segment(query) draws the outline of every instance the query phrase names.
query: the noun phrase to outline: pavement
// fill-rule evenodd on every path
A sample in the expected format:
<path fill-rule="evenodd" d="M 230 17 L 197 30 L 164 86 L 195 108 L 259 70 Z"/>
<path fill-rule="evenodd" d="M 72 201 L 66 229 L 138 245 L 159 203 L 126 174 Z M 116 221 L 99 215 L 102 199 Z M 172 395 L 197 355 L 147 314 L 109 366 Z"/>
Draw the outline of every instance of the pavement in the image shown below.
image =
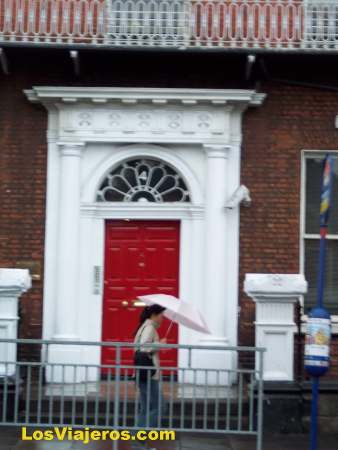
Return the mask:
<path fill-rule="evenodd" d="M 250 437 L 240 436 L 233 436 L 223 437 L 212 435 L 185 434 L 178 437 L 177 442 L 161 442 L 151 446 L 157 450 L 256 450 L 255 438 Z M 0 427 L 0 450 L 107 450 L 112 450 L 112 442 L 93 442 L 89 444 L 82 444 L 75 442 L 63 441 L 65 442 L 24 442 L 20 440 L 21 432 L 20 428 Z M 309 439 L 307 435 L 277 435 L 265 434 L 263 442 L 263 450 L 308 450 L 309 446 L 308 443 Z M 318 450 L 338 450 L 338 434 L 336 435 L 324 435 L 319 437 L 319 441 Z M 131 446 L 130 443 L 121 442 L 118 446 L 118 450 L 136 450 L 137 446 Z"/>

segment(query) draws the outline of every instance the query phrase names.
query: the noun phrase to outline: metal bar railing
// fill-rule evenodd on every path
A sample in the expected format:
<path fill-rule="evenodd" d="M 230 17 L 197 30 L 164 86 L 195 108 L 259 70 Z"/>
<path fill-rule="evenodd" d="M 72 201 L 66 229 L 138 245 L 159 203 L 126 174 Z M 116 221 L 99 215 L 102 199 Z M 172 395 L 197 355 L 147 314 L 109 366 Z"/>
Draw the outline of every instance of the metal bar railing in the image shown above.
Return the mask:
<path fill-rule="evenodd" d="M 338 4 L 336 0 L 0 0 L 0 43 L 10 44 L 55 45 L 82 45 L 139 48 L 165 48 L 226 49 L 290 51 L 338 51 Z"/>
<path fill-rule="evenodd" d="M 176 366 L 157 366 L 155 376 L 152 372 L 153 367 L 139 367 L 129 362 L 131 351 L 139 348 L 140 344 L 113 342 L 85 342 L 23 339 L 0 339 L 1 344 L 14 345 L 25 346 L 25 358 L 36 345 L 41 349 L 41 361 L 0 361 L 5 370 L 0 382 L 0 425 L 37 427 L 68 426 L 79 428 L 91 427 L 108 430 L 128 430 L 132 433 L 140 429 L 164 429 L 182 432 L 246 435 L 256 438 L 257 450 L 261 450 L 263 426 L 263 349 L 251 347 L 156 344 L 159 350 L 177 349 L 179 362 L 186 361 Z M 236 360 L 238 358 L 226 358 L 230 354 L 239 357 L 242 352 L 252 352 L 260 363 L 254 368 L 228 367 L 219 368 L 220 353 L 224 355 L 224 361 Z M 86 362 L 92 346 L 100 348 L 109 347 L 113 350 L 113 362 L 109 364 Z M 81 347 L 81 362 L 67 360 L 69 347 Z M 206 366 L 197 365 L 195 356 L 202 350 L 210 355 Z M 54 346 L 64 348 L 65 361 L 62 361 L 62 351 L 58 351 L 58 363 L 50 359 Z M 6 376 L 6 372 L 13 374 L 14 367 L 14 376 Z M 142 344 L 144 348 L 150 345 Z"/>
<path fill-rule="evenodd" d="M 98 341 L 85 341 L 63 340 L 39 339 L 12 339 L 0 338 L 0 343 L 30 345 L 39 345 L 42 347 L 43 345 L 64 346 L 96 347 L 127 348 L 134 349 L 140 347 L 151 347 L 151 344 L 139 344 L 124 342 L 120 342 L 106 341 L 102 342 Z M 179 344 L 160 344 L 156 344 L 158 349 L 178 349 L 190 351 L 199 350 L 230 351 L 228 352 L 235 351 L 255 353 L 258 352 L 263 352 L 266 350 L 261 347 L 256 347 L 242 346 L 238 347 L 234 346 L 191 345 Z"/>
<path fill-rule="evenodd" d="M 258 397 L 257 416 L 257 441 L 256 450 L 262 450 L 263 423 L 263 385 L 264 365 L 263 354 L 261 351 L 258 355 L 259 360 L 258 379 L 258 392 L 257 399 Z"/>

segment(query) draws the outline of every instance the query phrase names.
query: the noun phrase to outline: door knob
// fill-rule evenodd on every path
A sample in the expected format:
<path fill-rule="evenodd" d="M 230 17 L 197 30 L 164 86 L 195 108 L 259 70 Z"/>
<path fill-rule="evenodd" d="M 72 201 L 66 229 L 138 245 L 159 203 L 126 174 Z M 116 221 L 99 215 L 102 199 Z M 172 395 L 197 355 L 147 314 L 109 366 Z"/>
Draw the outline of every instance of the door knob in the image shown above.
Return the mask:
<path fill-rule="evenodd" d="M 136 307 L 143 307 L 147 305 L 145 303 L 141 301 L 136 299 L 137 300 L 133 300 L 133 306 Z"/>
<path fill-rule="evenodd" d="M 122 301 L 121 303 L 123 307 L 128 307 L 129 304 L 127 300 Z"/>

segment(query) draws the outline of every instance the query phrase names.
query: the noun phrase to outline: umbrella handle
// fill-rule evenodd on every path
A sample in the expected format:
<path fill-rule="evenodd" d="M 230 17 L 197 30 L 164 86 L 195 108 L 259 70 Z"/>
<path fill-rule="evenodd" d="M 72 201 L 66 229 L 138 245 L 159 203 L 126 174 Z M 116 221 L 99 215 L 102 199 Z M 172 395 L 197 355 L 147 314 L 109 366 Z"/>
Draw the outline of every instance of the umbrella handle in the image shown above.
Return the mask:
<path fill-rule="evenodd" d="M 165 337 L 166 339 L 172 327 L 174 322 L 173 321 L 172 319 L 170 323 L 170 324 L 166 332 Z"/>

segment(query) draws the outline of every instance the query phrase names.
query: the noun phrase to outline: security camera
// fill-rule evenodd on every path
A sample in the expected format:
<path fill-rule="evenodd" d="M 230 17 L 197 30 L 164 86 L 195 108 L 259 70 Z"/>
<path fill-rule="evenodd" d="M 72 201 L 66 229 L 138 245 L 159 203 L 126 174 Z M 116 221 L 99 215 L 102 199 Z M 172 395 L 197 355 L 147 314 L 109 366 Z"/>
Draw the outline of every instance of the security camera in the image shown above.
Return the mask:
<path fill-rule="evenodd" d="M 226 203 L 225 208 L 230 209 L 237 207 L 242 203 L 246 207 L 250 206 L 252 202 L 249 189 L 245 186 L 241 184 L 234 192 L 230 198 Z"/>

